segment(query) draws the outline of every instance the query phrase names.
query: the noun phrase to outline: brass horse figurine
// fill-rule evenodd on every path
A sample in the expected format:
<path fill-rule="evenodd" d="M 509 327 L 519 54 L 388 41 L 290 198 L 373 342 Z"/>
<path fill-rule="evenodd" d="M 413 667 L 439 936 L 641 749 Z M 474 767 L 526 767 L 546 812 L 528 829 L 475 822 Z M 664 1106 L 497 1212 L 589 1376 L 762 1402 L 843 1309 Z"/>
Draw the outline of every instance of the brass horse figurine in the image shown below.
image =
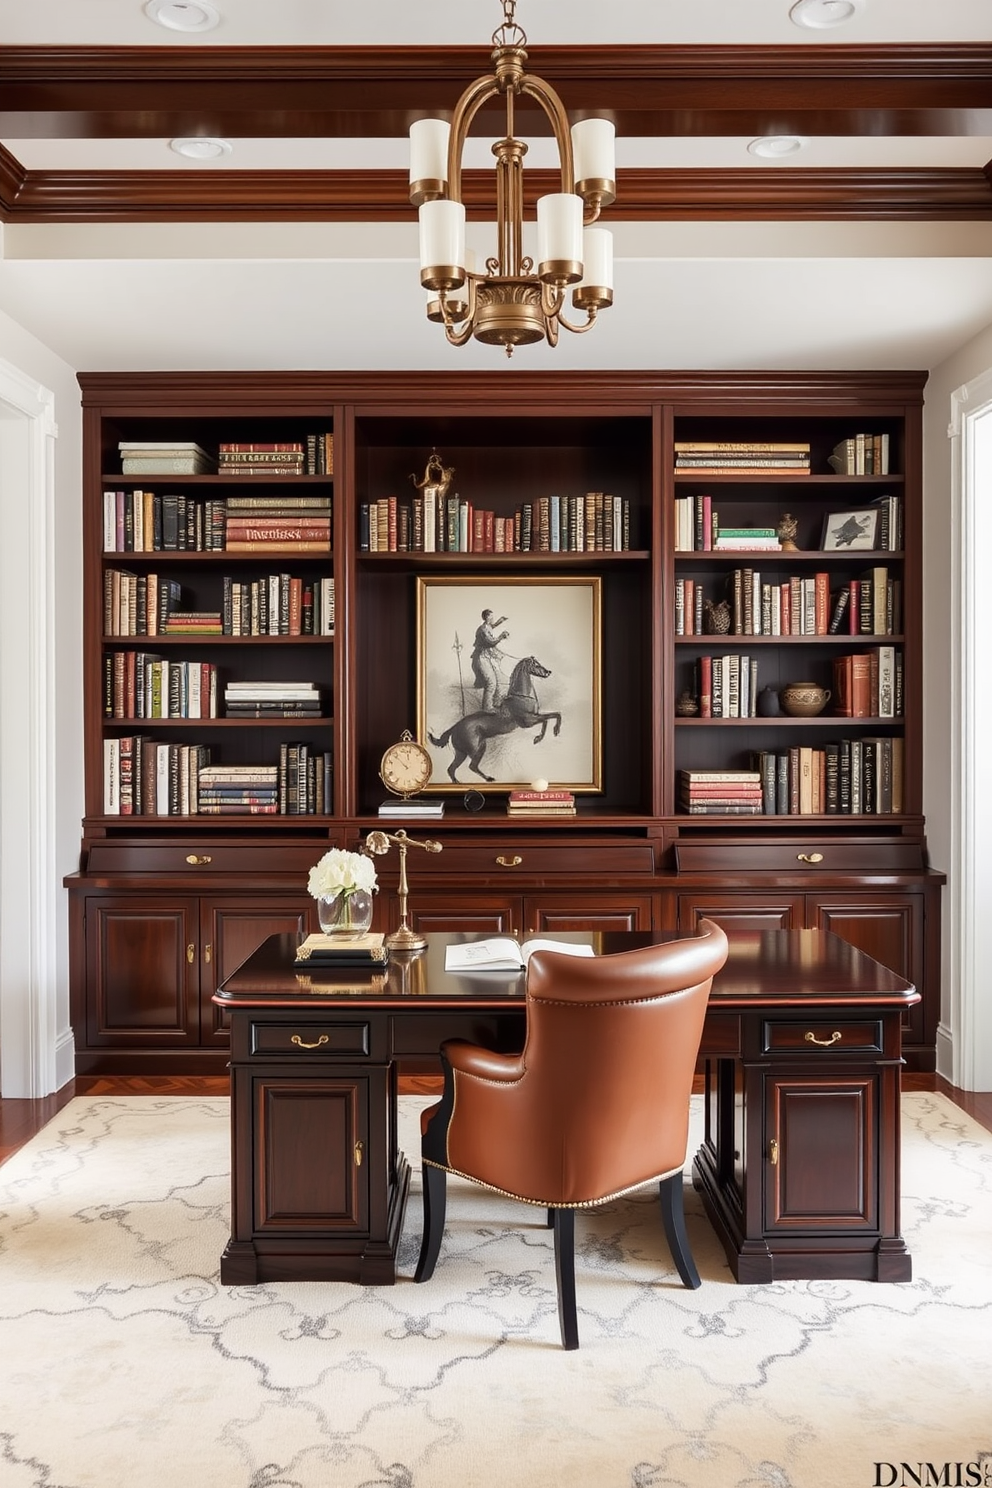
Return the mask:
<path fill-rule="evenodd" d="M 561 714 L 555 711 L 541 712 L 533 677 L 546 678 L 552 673 L 531 655 L 519 661 L 512 671 L 505 695 L 494 711 L 478 711 L 465 715 L 439 737 L 429 733 L 428 737 L 435 748 L 445 748 L 450 743 L 454 753 L 448 772 L 450 779 L 458 785 L 457 771 L 467 759 L 470 770 L 491 784 L 496 777 L 486 774 L 480 766 L 489 739 L 523 728 L 541 727 L 532 743 L 539 744 L 543 741 L 549 723 L 554 722 L 553 732 L 556 737 L 561 732 Z"/>

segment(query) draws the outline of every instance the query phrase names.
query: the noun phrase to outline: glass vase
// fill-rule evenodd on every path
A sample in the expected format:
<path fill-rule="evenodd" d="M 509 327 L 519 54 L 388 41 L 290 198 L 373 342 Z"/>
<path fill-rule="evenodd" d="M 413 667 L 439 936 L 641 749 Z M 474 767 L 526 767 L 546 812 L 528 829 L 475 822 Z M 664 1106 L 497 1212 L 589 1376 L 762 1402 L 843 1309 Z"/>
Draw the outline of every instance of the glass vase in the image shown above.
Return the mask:
<path fill-rule="evenodd" d="M 342 890 L 317 900 L 319 922 L 322 933 L 338 937 L 343 940 L 359 938 L 370 931 L 373 915 L 373 894 L 369 891 L 361 889 Z"/>

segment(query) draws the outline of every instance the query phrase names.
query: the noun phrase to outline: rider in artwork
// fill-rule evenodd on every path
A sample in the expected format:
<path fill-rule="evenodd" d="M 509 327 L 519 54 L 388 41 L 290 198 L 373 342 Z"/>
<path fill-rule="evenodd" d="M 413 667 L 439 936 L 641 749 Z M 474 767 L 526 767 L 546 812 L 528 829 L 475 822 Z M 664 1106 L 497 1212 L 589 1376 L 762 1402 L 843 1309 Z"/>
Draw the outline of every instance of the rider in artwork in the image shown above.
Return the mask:
<path fill-rule="evenodd" d="M 501 701 L 501 681 L 500 664 L 504 658 L 499 646 L 510 634 L 505 630 L 497 635 L 497 628 L 505 623 L 507 616 L 495 618 L 492 609 L 487 608 L 482 611 L 482 623 L 477 627 L 471 659 L 475 686 L 482 689 L 481 711 L 495 711 Z"/>

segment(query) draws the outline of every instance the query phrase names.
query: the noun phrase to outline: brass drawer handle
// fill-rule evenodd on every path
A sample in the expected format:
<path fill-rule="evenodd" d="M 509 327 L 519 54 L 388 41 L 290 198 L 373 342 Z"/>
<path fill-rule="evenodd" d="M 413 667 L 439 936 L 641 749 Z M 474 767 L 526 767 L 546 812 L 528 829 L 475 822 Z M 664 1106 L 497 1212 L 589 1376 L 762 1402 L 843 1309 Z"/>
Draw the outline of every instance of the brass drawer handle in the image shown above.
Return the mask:
<path fill-rule="evenodd" d="M 329 1042 L 329 1035 L 325 1034 L 321 1034 L 315 1042 L 310 1043 L 305 1041 L 302 1036 L 298 1034 L 291 1035 L 291 1043 L 303 1049 L 315 1049 L 320 1047 Z"/>
<path fill-rule="evenodd" d="M 779 1158 L 779 1144 L 776 1138 L 772 1138 L 769 1143 L 769 1161 L 771 1166 L 777 1166 Z"/>
<path fill-rule="evenodd" d="M 186 859 L 187 864 L 191 866 L 202 866 L 209 865 L 212 861 L 212 857 L 208 855 L 187 854 Z"/>
<path fill-rule="evenodd" d="M 354 1161 L 356 1167 L 361 1167 L 363 1159 L 363 1141 L 357 1140 L 354 1146 Z"/>
<path fill-rule="evenodd" d="M 821 1047 L 829 1047 L 841 1040 L 842 1036 L 840 1030 L 835 1030 L 828 1039 L 820 1039 L 811 1031 L 807 1031 L 805 1035 L 805 1041 Z"/>
<path fill-rule="evenodd" d="M 810 854 L 801 853 L 797 854 L 797 861 L 804 862 L 810 864 L 816 864 L 823 861 L 823 853 L 815 852 Z"/>
<path fill-rule="evenodd" d="M 518 866 L 522 863 L 522 857 L 514 854 L 511 858 L 504 855 L 498 855 L 496 861 L 499 866 L 510 868 Z"/>

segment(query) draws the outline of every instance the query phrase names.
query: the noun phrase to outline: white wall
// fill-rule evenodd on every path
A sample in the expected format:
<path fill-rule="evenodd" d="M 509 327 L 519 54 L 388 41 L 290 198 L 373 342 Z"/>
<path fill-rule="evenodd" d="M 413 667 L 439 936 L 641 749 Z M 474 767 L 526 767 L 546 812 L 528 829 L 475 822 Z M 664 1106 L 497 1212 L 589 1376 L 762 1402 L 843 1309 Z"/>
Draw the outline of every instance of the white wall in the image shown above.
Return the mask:
<path fill-rule="evenodd" d="M 61 886 L 62 875 L 78 868 L 83 794 L 81 657 L 82 649 L 81 413 L 75 371 L 7 315 L 0 311 L 0 358 L 53 394 L 58 435 L 55 444 L 53 591 L 55 650 L 55 760 L 54 847 L 59 888 L 53 898 L 60 911 L 50 929 L 56 948 L 57 1005 L 55 1026 L 57 1083 L 61 1085 L 73 1074 L 73 1050 L 69 1014 L 68 972 L 67 897 Z M 18 607 L 16 594 L 0 594 L 0 646 L 15 645 L 30 617 Z M 17 855 L 20 845 L 7 839 L 0 821 L 0 851 Z"/>
<path fill-rule="evenodd" d="M 932 865 L 948 871 L 953 852 L 952 721 L 954 675 L 952 567 L 955 533 L 952 520 L 952 444 L 948 437 L 952 393 L 992 367 L 992 329 L 991 325 L 931 372 L 925 393 L 924 442 L 924 698 L 924 755 L 925 763 L 924 804 Z M 951 970 L 952 939 L 950 918 L 956 887 L 950 883 L 943 900 L 941 1031 L 938 1036 L 938 1071 L 951 1079 L 952 1039 L 962 1031 L 951 1027 L 952 1003 Z"/>

